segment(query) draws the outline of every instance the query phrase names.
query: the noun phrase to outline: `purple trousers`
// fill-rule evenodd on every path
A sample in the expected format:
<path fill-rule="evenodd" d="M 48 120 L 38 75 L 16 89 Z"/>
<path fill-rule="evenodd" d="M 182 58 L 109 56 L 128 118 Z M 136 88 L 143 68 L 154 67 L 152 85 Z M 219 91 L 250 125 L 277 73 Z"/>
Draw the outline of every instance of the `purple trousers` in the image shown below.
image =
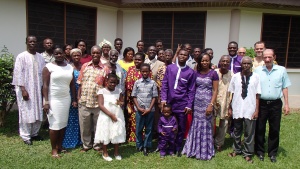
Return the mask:
<path fill-rule="evenodd" d="M 177 113 L 179 112 L 173 112 L 173 114 L 177 120 L 178 126 L 178 132 L 176 136 L 175 142 L 176 146 L 176 150 L 177 152 L 181 151 L 182 147 L 182 145 L 183 141 L 186 128 L 187 117 L 185 113 L 183 112 Z"/>
<path fill-rule="evenodd" d="M 165 136 L 164 137 L 161 133 L 159 137 L 158 147 L 160 150 L 160 154 L 161 156 L 165 156 L 167 153 L 171 155 L 174 154 L 175 148 L 176 148 L 175 139 L 176 135 L 174 131 L 173 132 L 171 127 L 169 131 L 163 131 L 165 132 Z"/>

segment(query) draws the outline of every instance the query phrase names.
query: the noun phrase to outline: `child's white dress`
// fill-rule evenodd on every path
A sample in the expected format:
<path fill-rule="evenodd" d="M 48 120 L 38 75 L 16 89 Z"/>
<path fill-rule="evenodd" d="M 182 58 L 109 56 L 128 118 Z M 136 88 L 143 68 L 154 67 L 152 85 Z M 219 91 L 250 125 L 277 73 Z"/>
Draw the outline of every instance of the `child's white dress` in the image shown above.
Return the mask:
<path fill-rule="evenodd" d="M 102 143 L 106 145 L 110 143 L 114 144 L 123 143 L 125 142 L 126 136 L 125 123 L 123 111 L 119 105 L 116 105 L 116 102 L 119 97 L 122 90 L 118 88 L 115 88 L 115 90 L 111 92 L 105 88 L 101 88 L 97 93 L 98 95 L 102 94 L 104 99 L 104 106 L 107 110 L 116 115 L 118 121 L 117 122 L 113 122 L 111 118 L 104 113 L 104 112 L 100 111 L 98 118 L 95 136 L 95 143 Z"/>

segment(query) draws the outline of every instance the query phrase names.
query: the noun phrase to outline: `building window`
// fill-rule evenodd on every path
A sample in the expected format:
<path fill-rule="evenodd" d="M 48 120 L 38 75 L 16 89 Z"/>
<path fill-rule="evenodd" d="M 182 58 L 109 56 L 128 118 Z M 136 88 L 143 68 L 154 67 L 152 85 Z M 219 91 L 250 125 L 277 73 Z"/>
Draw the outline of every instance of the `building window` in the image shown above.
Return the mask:
<path fill-rule="evenodd" d="M 269 14 L 263 14 L 263 22 L 262 41 L 266 42 L 266 47 L 274 49 L 276 56 L 276 60 L 278 64 L 284 66 L 288 68 L 300 68 L 300 16 L 283 15 Z"/>
<path fill-rule="evenodd" d="M 206 16 L 206 12 L 143 12 L 143 29 L 142 36 L 146 46 L 155 45 L 155 40 L 162 40 L 165 49 L 170 48 L 176 50 L 178 44 L 182 44 L 189 43 L 191 44 L 193 48 L 198 47 L 203 49 L 204 45 L 205 26 L 206 20 L 205 21 Z"/>
<path fill-rule="evenodd" d="M 67 43 L 74 45 L 76 39 L 84 39 L 88 45 L 88 49 L 94 45 L 96 41 L 96 17 L 97 9 L 95 8 L 83 6 L 61 2 L 46 0 L 42 1 L 38 0 L 27 0 L 28 26 L 28 34 L 35 35 L 38 39 L 39 42 L 38 49 L 39 52 L 45 51 L 42 44 L 43 39 L 48 37 L 53 39 L 55 45 L 60 45 L 62 46 Z"/>

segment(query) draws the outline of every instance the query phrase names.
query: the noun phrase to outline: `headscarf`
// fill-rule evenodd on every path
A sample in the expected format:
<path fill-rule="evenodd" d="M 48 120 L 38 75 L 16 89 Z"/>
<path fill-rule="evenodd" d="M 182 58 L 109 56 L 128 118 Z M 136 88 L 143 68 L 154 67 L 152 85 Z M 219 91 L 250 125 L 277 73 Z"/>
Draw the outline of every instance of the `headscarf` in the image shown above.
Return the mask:
<path fill-rule="evenodd" d="M 110 46 L 111 48 L 112 44 L 110 42 L 105 39 L 103 39 L 103 41 L 98 45 L 102 48 L 104 44 L 106 44 Z"/>
<path fill-rule="evenodd" d="M 82 51 L 78 48 L 74 48 L 74 50 L 73 48 L 70 52 L 71 57 L 73 53 L 80 53 L 80 55 L 82 55 Z"/>

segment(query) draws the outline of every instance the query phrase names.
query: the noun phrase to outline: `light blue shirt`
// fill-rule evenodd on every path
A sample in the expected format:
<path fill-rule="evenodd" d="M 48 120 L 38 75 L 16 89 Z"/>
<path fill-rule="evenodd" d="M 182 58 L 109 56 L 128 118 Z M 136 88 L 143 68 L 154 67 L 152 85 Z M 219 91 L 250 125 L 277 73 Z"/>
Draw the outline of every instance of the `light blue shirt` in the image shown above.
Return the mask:
<path fill-rule="evenodd" d="M 266 66 L 260 66 L 255 69 L 255 73 L 259 74 L 260 78 L 261 91 L 261 95 L 260 98 L 264 100 L 273 100 L 280 99 L 283 95 L 282 90 L 285 88 L 289 87 L 291 84 L 291 83 L 287 74 L 285 67 L 273 64 L 272 70 L 270 71 L 269 72 Z"/>

